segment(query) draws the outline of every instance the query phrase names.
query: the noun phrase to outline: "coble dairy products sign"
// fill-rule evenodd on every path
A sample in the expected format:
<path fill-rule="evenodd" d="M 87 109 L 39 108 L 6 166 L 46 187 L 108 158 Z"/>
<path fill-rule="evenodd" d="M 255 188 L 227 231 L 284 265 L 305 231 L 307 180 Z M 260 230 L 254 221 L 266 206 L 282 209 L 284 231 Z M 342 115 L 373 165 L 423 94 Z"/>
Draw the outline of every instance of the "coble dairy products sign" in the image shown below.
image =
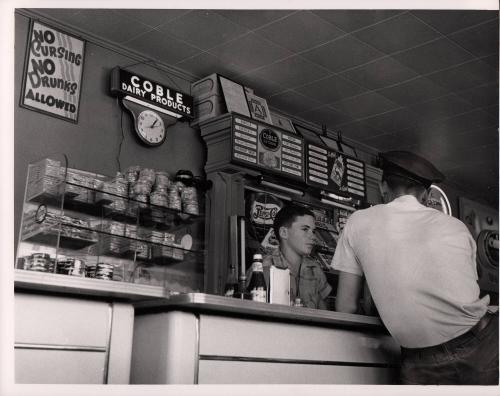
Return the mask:
<path fill-rule="evenodd" d="M 27 47 L 23 80 L 23 87 L 21 99 L 21 106 L 52 115 L 76 123 L 78 119 L 79 102 L 81 90 L 81 80 L 83 68 L 84 52 L 84 41 L 34 20 L 31 26 Z"/>
<path fill-rule="evenodd" d="M 149 107 L 153 106 L 161 109 L 165 112 L 177 117 L 193 118 L 193 97 L 145 77 L 130 72 L 119 67 L 115 67 L 112 71 L 111 76 L 111 93 L 120 97 L 124 97 L 129 100 L 142 104 Z"/>

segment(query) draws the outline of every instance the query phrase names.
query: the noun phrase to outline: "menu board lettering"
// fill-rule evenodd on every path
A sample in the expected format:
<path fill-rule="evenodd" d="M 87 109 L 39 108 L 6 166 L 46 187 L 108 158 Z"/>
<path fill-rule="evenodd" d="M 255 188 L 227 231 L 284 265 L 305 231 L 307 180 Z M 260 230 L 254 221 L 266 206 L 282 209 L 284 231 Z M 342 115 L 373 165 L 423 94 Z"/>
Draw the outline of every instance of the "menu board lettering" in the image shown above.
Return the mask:
<path fill-rule="evenodd" d="M 308 143 L 306 163 L 307 175 L 306 182 L 314 186 L 319 186 L 326 191 L 339 194 L 361 198 L 365 198 L 365 177 L 364 162 L 349 157 L 342 153 L 334 150 Z"/>
<path fill-rule="evenodd" d="M 292 136 L 289 132 L 254 121 L 249 121 L 244 116 L 233 115 L 232 138 L 232 160 L 243 165 L 249 165 L 278 174 L 290 178 L 303 180 L 304 176 L 304 152 L 302 140 L 296 136 Z"/>

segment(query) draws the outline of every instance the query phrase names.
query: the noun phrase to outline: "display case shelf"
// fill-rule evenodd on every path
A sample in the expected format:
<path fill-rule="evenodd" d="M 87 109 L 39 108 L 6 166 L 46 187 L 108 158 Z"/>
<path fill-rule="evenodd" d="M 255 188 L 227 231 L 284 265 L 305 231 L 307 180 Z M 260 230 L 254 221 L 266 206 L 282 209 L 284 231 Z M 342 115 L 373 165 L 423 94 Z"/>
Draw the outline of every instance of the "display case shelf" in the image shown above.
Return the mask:
<path fill-rule="evenodd" d="M 22 241 L 49 246 L 55 246 L 59 243 L 60 248 L 68 249 L 79 250 L 97 243 L 97 239 L 90 239 L 71 237 L 61 234 L 57 226 L 36 230 L 23 234 Z"/>
<path fill-rule="evenodd" d="M 168 298 L 171 294 L 165 287 L 114 281 L 71 276 L 66 275 L 22 270 L 16 269 L 14 275 L 14 280 L 16 289 L 34 289 L 40 291 L 94 296 L 118 298 L 128 300 L 146 300 L 150 298 Z"/>
<path fill-rule="evenodd" d="M 73 211 L 92 216 L 101 217 L 132 224 L 138 223 L 143 226 L 160 228 L 165 230 L 170 229 L 177 224 L 184 225 L 189 224 L 205 217 L 203 213 L 196 214 L 190 213 L 186 213 L 180 210 L 157 205 L 150 203 L 144 203 L 131 198 L 76 184 L 61 181 L 57 187 L 51 186 L 27 197 L 27 202 L 36 203 L 58 208 L 64 206 L 65 210 Z M 65 191 L 65 186 L 69 186 L 74 189 L 81 189 L 89 193 L 82 198 L 80 194 Z M 114 202 L 124 202 L 126 206 L 123 210 L 118 210 L 108 206 Z M 108 197 L 106 198 L 96 198 L 100 196 Z"/>
<path fill-rule="evenodd" d="M 163 297 L 172 292 L 187 292 L 203 290 L 204 248 L 205 219 L 199 208 L 204 202 L 194 187 L 186 186 L 179 182 L 171 182 L 165 172 L 133 166 L 137 171 L 137 179 L 133 183 L 131 174 L 119 174 L 114 178 L 64 166 L 57 160 L 47 158 L 29 166 L 15 267 L 17 287 L 48 291 L 56 291 L 125 298 Z M 142 170 L 147 177 L 139 183 Z M 170 196 L 171 189 L 176 195 Z M 163 206 L 169 203 L 172 207 Z"/>

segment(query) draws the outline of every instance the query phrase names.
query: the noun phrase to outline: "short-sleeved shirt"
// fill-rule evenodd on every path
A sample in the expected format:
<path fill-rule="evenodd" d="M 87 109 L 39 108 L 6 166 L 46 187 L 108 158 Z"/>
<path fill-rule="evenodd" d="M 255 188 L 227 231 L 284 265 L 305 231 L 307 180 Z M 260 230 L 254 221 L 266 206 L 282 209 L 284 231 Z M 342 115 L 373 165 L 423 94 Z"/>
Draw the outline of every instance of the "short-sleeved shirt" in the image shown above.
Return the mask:
<path fill-rule="evenodd" d="M 410 348 L 418 348 L 441 344 L 466 332 L 485 314 L 490 296 L 479 298 L 480 289 L 477 283 L 476 244 L 467 228 L 460 220 L 422 205 L 412 195 L 404 195 L 387 204 L 379 205 L 353 213 L 348 220 L 340 237 L 332 263 L 335 269 L 358 275 L 364 275 L 381 318 L 388 330 L 400 345 Z"/>
<path fill-rule="evenodd" d="M 301 301 L 305 307 L 314 308 L 320 308 L 320 302 L 326 298 L 330 293 L 332 289 L 328 282 L 324 273 L 319 264 L 314 260 L 308 257 L 304 257 L 300 269 L 300 276 L 291 267 L 279 249 L 274 249 L 270 255 L 266 255 L 263 260 L 264 273 L 266 277 L 267 284 L 269 284 L 269 271 L 265 269 L 273 265 L 278 268 L 283 269 L 290 268 L 290 299 L 293 303 L 296 297 L 300 297 Z"/>

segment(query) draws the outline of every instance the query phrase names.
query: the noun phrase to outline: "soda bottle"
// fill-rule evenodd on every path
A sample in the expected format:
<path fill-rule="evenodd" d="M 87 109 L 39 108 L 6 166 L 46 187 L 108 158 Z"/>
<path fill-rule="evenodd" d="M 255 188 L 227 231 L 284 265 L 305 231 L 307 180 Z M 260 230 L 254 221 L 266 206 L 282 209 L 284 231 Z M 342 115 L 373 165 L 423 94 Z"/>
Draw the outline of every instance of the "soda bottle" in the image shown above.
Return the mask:
<path fill-rule="evenodd" d="M 263 271 L 262 254 L 254 254 L 253 258 L 252 269 L 252 273 L 250 279 L 249 285 L 246 291 L 250 294 L 251 300 L 256 301 L 263 302 L 267 302 L 267 288 L 266 283 Z"/>

